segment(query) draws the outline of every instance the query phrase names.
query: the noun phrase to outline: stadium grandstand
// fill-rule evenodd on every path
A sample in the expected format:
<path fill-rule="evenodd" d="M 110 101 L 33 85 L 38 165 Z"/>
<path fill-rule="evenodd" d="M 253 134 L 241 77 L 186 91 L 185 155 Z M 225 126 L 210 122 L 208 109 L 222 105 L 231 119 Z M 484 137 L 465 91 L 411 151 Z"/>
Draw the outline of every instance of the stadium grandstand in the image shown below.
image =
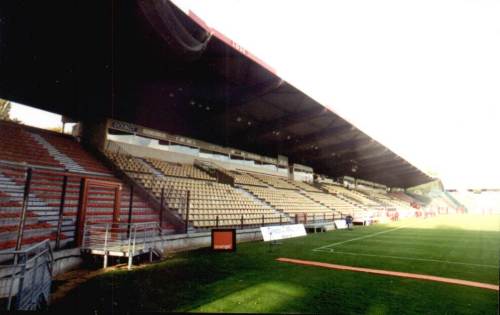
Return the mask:
<path fill-rule="evenodd" d="M 498 253 L 490 248 L 499 244 L 500 190 L 445 190 L 442 183 L 391 150 L 342 117 L 279 76 L 275 69 L 206 23 L 192 11 L 185 12 L 172 2 L 139 0 L 78 6 L 78 15 L 66 15 L 77 7 L 71 2 L 52 4 L 31 1 L 29 11 L 22 4 L 9 4 L 0 15 L 1 23 L 27 25 L 1 29 L 0 91 L 0 98 L 61 115 L 62 121 L 74 123 L 71 134 L 29 126 L 4 116 L 0 122 L 0 303 L 2 310 L 50 310 L 67 312 L 76 307 L 93 312 L 176 311 L 281 313 L 285 312 L 334 313 L 441 313 L 447 306 L 431 307 L 448 296 L 453 312 L 463 310 L 485 314 L 494 310 L 493 294 L 498 292 Z M 232 232 L 234 253 L 215 253 L 216 232 Z M 392 297 L 386 309 L 360 307 L 356 300 L 367 289 L 369 304 Z M 119 274 L 121 269 L 128 270 L 111 288 L 106 273 Z M 297 228 L 305 234 L 285 240 L 287 233 L 294 234 Z M 408 303 L 415 291 L 423 297 Z M 463 244 L 471 242 L 468 255 Z"/>

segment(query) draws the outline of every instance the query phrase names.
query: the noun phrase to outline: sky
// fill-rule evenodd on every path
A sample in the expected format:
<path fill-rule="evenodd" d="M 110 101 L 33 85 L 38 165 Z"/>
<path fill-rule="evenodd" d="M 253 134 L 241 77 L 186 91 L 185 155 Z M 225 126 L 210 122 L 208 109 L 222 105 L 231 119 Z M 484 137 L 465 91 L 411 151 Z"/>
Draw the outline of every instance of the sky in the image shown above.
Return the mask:
<path fill-rule="evenodd" d="M 10 118 L 16 119 L 27 125 L 34 126 L 39 128 L 48 129 L 62 127 L 61 115 L 46 111 L 13 102 L 11 102 Z M 67 123 L 65 127 L 65 133 L 71 132 L 74 123 Z"/>
<path fill-rule="evenodd" d="M 41 128 L 47 129 L 55 127 L 62 127 L 61 119 L 61 115 L 56 114 L 38 109 L 23 105 L 15 102 L 11 102 L 11 109 L 10 114 L 11 118 L 15 118 L 19 120 L 23 123 L 27 125 L 34 126 Z"/>
<path fill-rule="evenodd" d="M 224 34 L 277 70 L 278 75 L 344 118 L 416 166 L 441 178 L 446 188 L 500 188 L 500 1 L 466 0 L 432 0 L 410 1 L 396 0 L 313 1 L 275 0 L 270 1 L 242 0 L 221 0 L 215 1 L 173 0 L 185 12 L 190 9 L 210 26 Z"/>
<path fill-rule="evenodd" d="M 418 1 L 364 0 L 341 1 L 335 0 L 267 0 L 219 0 L 215 1 L 173 0 L 183 10 L 191 9 L 209 25 L 227 36 L 277 70 L 278 75 L 342 117 L 419 168 L 441 178 L 446 188 L 500 188 L 500 17 L 500 0 L 422 0 Z M 60 126 L 60 115 L 27 112 L 24 107 L 15 105 L 12 110 L 13 116 L 27 123 L 43 127 Z"/>

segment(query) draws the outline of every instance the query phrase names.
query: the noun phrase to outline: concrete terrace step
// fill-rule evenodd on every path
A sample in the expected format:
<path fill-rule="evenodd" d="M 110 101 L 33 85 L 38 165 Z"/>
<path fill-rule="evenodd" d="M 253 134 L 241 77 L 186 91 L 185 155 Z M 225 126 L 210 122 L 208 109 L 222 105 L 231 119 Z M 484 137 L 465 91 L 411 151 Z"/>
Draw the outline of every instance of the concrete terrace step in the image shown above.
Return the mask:
<path fill-rule="evenodd" d="M 88 194 L 88 201 L 114 201 L 114 196 L 106 195 L 94 195 L 90 194 L 89 196 Z M 59 202 L 60 200 L 60 194 L 37 194 L 37 196 L 41 199 L 45 200 L 48 202 Z M 66 195 L 65 199 L 67 203 L 68 202 L 78 202 L 79 198 L 79 195 L 75 195 L 71 196 Z M 128 205 L 129 201 L 129 198 L 123 196 L 119 199 L 122 203 L 126 202 Z M 138 203 L 142 203 L 147 205 L 147 204 L 144 200 L 134 198 L 134 204 Z"/>
<path fill-rule="evenodd" d="M 114 222 L 108 217 L 91 217 L 86 220 L 86 224 L 106 223 L 111 224 Z M 146 217 L 142 218 L 133 218 L 131 222 L 134 223 L 144 223 L 153 222 L 152 218 Z M 128 223 L 128 219 L 126 218 L 121 218 L 119 223 Z"/>
<path fill-rule="evenodd" d="M 87 216 L 92 215 L 107 215 L 112 216 L 113 212 L 112 210 L 106 209 L 87 209 L 87 213 L 86 211 Z M 139 215 L 143 215 L 154 216 L 159 217 L 159 212 L 156 212 L 145 209 L 134 209 L 132 213 L 133 216 Z M 64 210 L 63 216 L 76 216 L 77 214 L 77 209 L 68 209 L 68 211 Z M 129 209 L 121 209 L 120 214 L 122 216 L 128 216 L 129 211 L 127 210 Z"/>
<path fill-rule="evenodd" d="M 119 180 L 112 176 L 110 176 L 109 172 L 95 172 L 91 173 L 87 172 L 77 173 L 76 172 L 63 174 L 64 169 L 62 168 L 55 169 L 56 173 L 52 173 L 35 169 L 33 173 L 34 178 L 42 180 L 54 179 L 55 178 L 62 179 L 65 174 L 68 178 L 68 182 L 76 183 L 80 181 L 84 173 L 85 177 L 92 178 L 100 179 L 104 178 L 109 181 L 120 182 Z M 2 172 L 11 177 L 22 179 L 26 176 L 26 169 L 12 168 L 2 168 Z"/>
<path fill-rule="evenodd" d="M 62 190 L 62 183 L 52 184 L 37 184 L 32 182 L 31 186 L 31 190 L 36 192 L 38 191 L 42 191 L 47 194 L 60 194 Z M 16 182 L 9 179 L 10 180 L 0 183 L 0 191 L 1 191 L 24 192 L 24 181 L 20 182 Z M 108 188 L 96 187 L 92 187 L 89 191 L 90 195 L 96 195 L 109 196 L 114 194 L 114 189 Z M 78 196 L 80 185 L 68 185 L 66 189 L 66 194 Z M 121 193 L 122 197 L 128 198 L 130 195 L 130 191 L 127 189 L 122 189 Z"/>
<path fill-rule="evenodd" d="M 39 134 L 29 132 L 30 136 L 38 143 L 45 148 L 50 155 L 57 161 L 63 165 L 67 169 L 71 171 L 83 172 L 87 171 L 76 162 L 65 154 L 61 152 L 57 149 L 44 138 Z"/>
<path fill-rule="evenodd" d="M 27 210 L 30 211 L 59 211 L 59 207 L 50 207 L 46 205 L 42 204 L 35 204 L 28 202 Z M 9 209 L 14 209 L 17 207 L 9 207 Z M 23 207 L 19 207 L 16 209 L 20 209 Z M 2 209 L 3 211 L 3 208 Z"/>
<path fill-rule="evenodd" d="M 45 235 L 49 235 L 56 231 L 56 227 L 46 226 L 40 226 L 36 224 L 31 225 L 26 225 L 23 233 L 23 237 L 29 237 Z M 0 226 L 0 239 L 4 240 L 5 239 L 17 239 L 18 227 L 16 226 Z"/>
<path fill-rule="evenodd" d="M 9 218 L 16 217 L 20 216 L 21 210 L 21 208 L 2 208 L 2 210 L 0 213 L 0 219 L 5 218 Z M 28 209 L 27 212 L 27 217 L 37 217 L 37 214 L 33 211 L 30 209 Z"/>
<path fill-rule="evenodd" d="M 35 183 L 47 184 L 48 183 L 58 183 L 62 184 L 63 176 L 62 174 L 54 174 L 42 173 L 35 171 L 32 174 L 32 182 Z M 16 181 L 24 182 L 26 178 L 26 172 L 21 172 L 19 173 L 6 170 L 2 170 L 1 172 L 10 179 Z M 124 185 L 120 181 L 113 177 L 106 177 L 89 175 L 85 175 L 85 177 L 93 179 L 104 180 L 108 182 L 121 184 Z M 80 184 L 83 175 L 68 175 L 68 185 L 76 186 Z M 7 182 L 4 180 L 0 180 L 0 182 Z"/>
<path fill-rule="evenodd" d="M 34 173 L 32 178 L 23 244 L 28 245 L 47 238 L 55 239 L 59 217 L 60 200 L 62 189 L 62 177 Z M 25 181 L 25 172 L 5 172 L 1 170 L 0 175 L 0 250 L 14 247 L 23 200 Z M 88 199 L 87 218 L 88 222 L 111 223 L 114 203 L 114 189 L 95 187 L 90 189 Z M 62 239 L 72 240 L 75 233 L 76 216 L 79 198 L 80 178 L 76 177 L 69 177 L 66 194 L 62 224 Z M 132 222 L 159 222 L 159 210 L 150 207 L 148 203 L 138 195 L 134 194 L 133 204 Z M 130 198 L 130 191 L 128 185 L 123 185 L 120 200 L 120 222 L 128 222 Z M 175 227 L 164 222 L 164 234 L 175 234 Z M 120 181 L 110 177 L 115 183 Z"/>
<path fill-rule="evenodd" d="M 20 209 L 16 209 L 8 208 L 3 211 L 4 210 L 3 208 L 1 213 L 0 211 L 0 219 L 6 218 L 4 219 L 19 217 L 20 215 Z M 36 217 L 36 214 L 32 213 L 31 211 L 27 211 L 26 213 L 26 217 L 28 218 L 32 217 Z"/>
<path fill-rule="evenodd" d="M 47 234 L 40 234 L 34 233 L 31 235 L 26 235 L 22 240 L 22 248 L 38 243 L 46 239 L 53 241 L 56 239 L 55 233 Z M 14 248 L 16 244 L 16 239 L 12 239 L 8 240 L 0 240 L 0 250 L 5 250 Z M 63 244 L 74 239 L 72 235 L 61 234 L 61 240 L 64 241 Z"/>
<path fill-rule="evenodd" d="M 6 194 L 8 196 L 16 195 L 20 195 L 22 196 L 24 192 L 24 188 L 16 187 L 13 186 L 11 187 L 2 188 L 2 192 Z"/>
<path fill-rule="evenodd" d="M 60 202 L 60 195 L 36 195 L 30 194 L 29 202 L 34 205 L 39 204 L 54 206 L 59 206 Z M 23 197 L 23 193 L 17 193 L 10 196 L 12 197 L 0 197 L 0 205 L 5 204 L 5 206 L 10 205 L 14 206 L 17 202 L 18 207 L 22 205 Z M 104 196 L 97 196 L 89 195 L 87 201 L 92 204 L 102 204 L 106 205 L 114 203 L 114 197 Z M 65 204 L 78 204 L 79 198 L 75 196 L 65 198 Z M 146 202 L 138 200 L 133 200 L 133 207 L 150 207 Z M 130 198 L 120 198 L 120 202 L 124 207 L 125 203 L 128 206 L 130 202 Z"/>
<path fill-rule="evenodd" d="M 86 224 L 87 224 L 111 224 L 113 223 L 112 219 L 104 218 L 101 219 L 97 218 L 87 219 Z M 134 219 L 133 218 L 132 223 L 145 223 L 152 222 L 152 220 L 148 218 L 140 218 L 136 219 Z M 127 221 L 129 220 L 125 221 L 121 221 L 121 223 L 129 222 Z"/>
<path fill-rule="evenodd" d="M 18 226 L 20 218 L 19 216 L 17 217 L 0 217 L 0 227 L 5 226 L 11 226 L 13 225 Z M 25 224 L 34 224 L 39 223 L 39 222 L 38 218 L 34 217 L 30 217 L 26 218 Z"/>
<path fill-rule="evenodd" d="M 22 206 L 22 203 L 17 201 L 9 200 L 5 200 L 5 201 L 0 198 L 0 208 L 9 207 L 18 207 Z"/>
<path fill-rule="evenodd" d="M 60 196 L 62 191 L 60 188 L 56 189 L 53 189 L 49 187 L 43 186 L 40 187 L 36 186 L 30 186 L 30 192 L 35 193 L 49 195 L 53 195 Z M 23 193 L 24 191 L 24 185 L 19 185 L 15 186 L 11 185 L 13 186 L 6 187 L 0 190 L 0 191 L 4 192 Z M 114 196 L 114 191 L 99 191 L 89 190 L 89 196 L 98 196 L 107 197 Z M 66 192 L 66 196 L 72 196 L 77 197 L 79 194 L 80 189 L 68 190 L 67 188 Z M 130 193 L 121 191 L 121 198 L 129 198 Z M 134 198 L 138 198 L 138 196 L 134 194 Z"/>
<path fill-rule="evenodd" d="M 23 235 L 23 239 L 26 238 L 45 236 L 47 239 L 50 235 L 55 234 L 56 230 L 55 229 L 45 228 L 34 228 L 32 229 L 25 229 Z M 0 233 L 1 238 L 0 239 L 5 240 L 16 240 L 17 238 L 17 229 L 16 231 L 8 232 L 4 232 Z"/>
<path fill-rule="evenodd" d="M 58 174 L 51 175 L 47 175 L 35 172 L 32 175 L 32 183 L 43 184 L 49 184 L 53 185 L 57 184 L 62 185 L 63 179 L 63 175 L 56 175 Z M 15 173 L 4 171 L 2 172 L 11 179 L 17 182 L 24 182 L 26 178 L 26 173 Z M 67 185 L 70 187 L 75 187 L 80 185 L 81 180 L 82 176 L 70 175 L 68 178 Z M 115 183 L 119 183 L 121 182 L 112 177 L 104 177 L 106 178 L 91 176 L 85 176 L 88 178 L 92 178 L 104 180 L 108 182 Z M 5 183 L 5 180 L 0 180 L 0 183 Z"/>

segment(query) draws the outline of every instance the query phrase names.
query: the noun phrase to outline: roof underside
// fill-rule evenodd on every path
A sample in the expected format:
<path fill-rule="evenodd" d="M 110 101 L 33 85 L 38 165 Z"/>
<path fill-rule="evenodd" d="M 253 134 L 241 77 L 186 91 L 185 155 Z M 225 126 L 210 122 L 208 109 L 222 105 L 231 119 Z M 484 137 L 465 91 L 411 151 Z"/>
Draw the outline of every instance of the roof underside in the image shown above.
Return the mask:
<path fill-rule="evenodd" d="M 348 175 L 392 186 L 408 187 L 430 181 L 430 177 L 397 155 L 256 62 L 233 48 L 216 36 L 211 37 L 192 20 L 166 1 L 109 2 L 101 1 L 96 4 L 49 3 L 33 1 L 29 6 L 14 2 L 0 17 L 7 26 L 24 25 L 18 28 L 6 27 L 0 29 L 0 35 L 3 41 L 0 69 L 0 97 L 62 114 L 77 120 L 85 120 L 110 117 L 268 156 L 286 155 L 290 161 L 313 167 L 316 172 L 332 176 Z"/>

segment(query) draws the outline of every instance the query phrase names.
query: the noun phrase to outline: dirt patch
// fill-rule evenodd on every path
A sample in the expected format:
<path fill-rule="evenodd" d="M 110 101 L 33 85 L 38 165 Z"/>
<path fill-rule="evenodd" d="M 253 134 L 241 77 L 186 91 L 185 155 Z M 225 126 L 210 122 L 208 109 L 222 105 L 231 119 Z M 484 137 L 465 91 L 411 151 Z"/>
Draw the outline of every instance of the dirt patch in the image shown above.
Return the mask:
<path fill-rule="evenodd" d="M 499 291 L 499 285 L 478 282 L 459 279 L 447 278 L 435 276 L 392 271 L 376 269 L 356 267 L 311 261 L 287 258 L 276 258 L 277 261 L 295 264 L 325 268 L 332 269 L 360 272 L 389 276 L 393 276 L 407 278 L 440 282 L 459 285 L 469 286 L 492 290 Z"/>
<path fill-rule="evenodd" d="M 53 292 L 51 294 L 51 303 L 55 303 L 68 294 L 72 290 L 77 287 L 89 280 L 105 272 L 104 269 L 94 270 L 83 270 L 79 269 L 81 270 L 76 270 L 67 272 L 56 276 L 53 280 L 52 284 L 52 288 Z"/>

